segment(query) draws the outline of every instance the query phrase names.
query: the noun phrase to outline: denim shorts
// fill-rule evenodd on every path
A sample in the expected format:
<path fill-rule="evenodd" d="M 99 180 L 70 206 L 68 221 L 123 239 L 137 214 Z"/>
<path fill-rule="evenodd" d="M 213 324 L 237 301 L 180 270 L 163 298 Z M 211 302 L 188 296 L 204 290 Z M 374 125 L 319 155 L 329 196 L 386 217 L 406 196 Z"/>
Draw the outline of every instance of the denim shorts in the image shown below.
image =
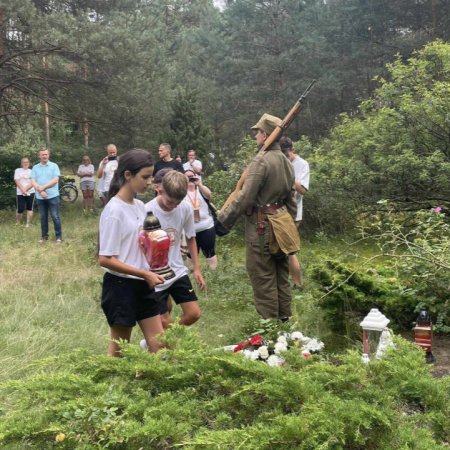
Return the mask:
<path fill-rule="evenodd" d="M 93 181 L 81 181 L 80 183 L 80 187 L 82 191 L 87 190 L 94 190 L 95 184 L 95 182 Z"/>

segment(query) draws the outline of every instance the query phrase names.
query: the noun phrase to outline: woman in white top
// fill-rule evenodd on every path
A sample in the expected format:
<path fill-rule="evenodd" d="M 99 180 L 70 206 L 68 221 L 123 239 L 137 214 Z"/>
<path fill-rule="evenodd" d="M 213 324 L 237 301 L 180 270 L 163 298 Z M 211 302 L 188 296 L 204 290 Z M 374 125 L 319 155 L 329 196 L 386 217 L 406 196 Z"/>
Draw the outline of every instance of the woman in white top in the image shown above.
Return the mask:
<path fill-rule="evenodd" d="M 201 250 L 206 259 L 209 266 L 212 270 L 216 269 L 218 264 L 217 257 L 215 253 L 215 243 L 216 235 L 213 218 L 210 213 L 207 202 L 211 197 L 211 191 L 201 183 L 200 177 L 192 170 L 189 169 L 185 171 L 185 175 L 188 179 L 188 191 L 185 200 L 191 207 L 194 220 L 196 235 L 197 246 L 199 251 Z"/>
<path fill-rule="evenodd" d="M 18 224 L 22 224 L 22 217 L 25 207 L 27 211 L 26 218 L 26 227 L 28 227 L 31 223 L 33 212 L 34 195 L 35 191 L 32 185 L 31 178 L 30 160 L 24 156 L 21 161 L 21 168 L 15 169 L 14 179 L 16 186 L 16 203 L 17 207 L 16 212 L 16 219 Z"/>
<path fill-rule="evenodd" d="M 82 191 L 83 195 L 83 207 L 85 211 L 93 211 L 93 201 L 95 181 L 94 173 L 95 171 L 94 167 L 91 163 L 89 156 L 85 155 L 82 158 L 82 164 L 79 166 L 77 174 L 80 178 L 80 187 Z"/>
<path fill-rule="evenodd" d="M 130 340 L 132 329 L 137 323 L 142 330 L 149 352 L 156 352 L 161 346 L 157 338 L 163 331 L 160 313 L 160 305 L 155 295 L 154 286 L 165 281 L 160 275 L 150 271 L 148 263 L 138 245 L 138 236 L 146 215 L 143 202 L 135 198 L 136 194 L 145 192 L 151 183 L 153 168 L 151 156 L 147 151 L 140 149 L 133 149 L 122 155 L 112 181 L 109 193 L 111 198 L 101 214 L 99 226 L 99 263 L 106 272 L 103 279 L 101 305 L 110 327 L 111 339 L 108 348 L 108 355 L 117 357 L 121 355 L 118 339 Z"/>

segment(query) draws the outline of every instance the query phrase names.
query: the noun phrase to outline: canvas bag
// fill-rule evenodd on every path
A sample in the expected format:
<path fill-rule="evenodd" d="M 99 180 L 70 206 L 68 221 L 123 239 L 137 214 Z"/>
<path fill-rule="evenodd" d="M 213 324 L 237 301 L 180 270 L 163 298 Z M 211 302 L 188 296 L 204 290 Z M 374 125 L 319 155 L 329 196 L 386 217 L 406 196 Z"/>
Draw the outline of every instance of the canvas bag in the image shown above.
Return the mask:
<path fill-rule="evenodd" d="M 275 214 L 268 214 L 267 216 L 271 229 L 271 236 L 269 244 L 269 253 L 273 255 L 281 253 L 280 251 L 287 255 L 297 253 L 300 249 L 300 237 L 296 225 L 290 213 L 283 207 L 278 210 Z"/>

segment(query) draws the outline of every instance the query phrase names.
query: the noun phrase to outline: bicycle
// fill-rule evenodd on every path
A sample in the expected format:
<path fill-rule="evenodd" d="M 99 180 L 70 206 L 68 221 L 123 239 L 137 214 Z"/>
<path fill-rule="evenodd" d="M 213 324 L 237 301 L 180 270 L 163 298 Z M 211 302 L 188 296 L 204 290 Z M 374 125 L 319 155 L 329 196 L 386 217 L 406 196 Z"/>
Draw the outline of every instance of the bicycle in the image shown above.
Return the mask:
<path fill-rule="evenodd" d="M 78 189 L 75 184 L 75 179 L 65 176 L 61 176 L 59 191 L 60 197 L 63 202 L 69 203 L 73 203 L 77 200 L 79 193 Z"/>

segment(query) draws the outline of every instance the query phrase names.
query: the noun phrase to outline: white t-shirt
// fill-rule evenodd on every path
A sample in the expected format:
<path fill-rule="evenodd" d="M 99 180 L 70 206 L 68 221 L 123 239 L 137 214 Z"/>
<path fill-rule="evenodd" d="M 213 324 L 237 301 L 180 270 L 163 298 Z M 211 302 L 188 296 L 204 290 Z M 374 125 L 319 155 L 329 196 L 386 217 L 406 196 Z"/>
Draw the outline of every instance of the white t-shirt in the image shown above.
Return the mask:
<path fill-rule="evenodd" d="M 108 161 L 104 167 L 103 172 L 103 192 L 108 192 L 109 190 L 111 181 L 118 166 L 118 160 L 116 159 L 117 160 Z M 100 166 L 104 165 L 101 161 Z"/>
<path fill-rule="evenodd" d="M 154 286 L 156 291 L 161 291 L 166 289 L 172 285 L 175 281 L 188 273 L 188 270 L 184 264 L 181 253 L 181 237 L 183 230 L 187 239 L 196 236 L 192 211 L 188 203 L 184 200 L 175 208 L 171 211 L 165 211 L 158 205 L 157 197 L 145 204 L 145 208 L 147 212 L 152 211 L 159 221 L 162 229 L 166 231 L 170 237 L 169 264 L 175 273 L 175 277 L 162 284 Z"/>
<path fill-rule="evenodd" d="M 191 164 L 190 160 L 183 164 L 183 168 L 186 172 L 186 170 L 191 170 L 196 173 L 198 173 L 202 171 L 202 165 L 201 161 L 194 159 Z M 195 167 L 195 171 L 194 169 Z"/>
<path fill-rule="evenodd" d="M 135 268 L 145 270 L 149 270 L 148 264 L 139 246 L 138 240 L 139 232 L 142 228 L 146 213 L 144 204 L 142 201 L 135 199 L 133 204 L 127 203 L 114 196 L 106 205 L 100 217 L 99 232 L 99 255 L 106 256 L 115 256 L 121 261 Z M 112 271 L 104 267 L 104 270 L 118 276 L 130 278 L 139 278 L 134 276 Z"/>
<path fill-rule="evenodd" d="M 100 197 L 103 196 L 104 189 L 103 188 L 103 177 L 101 177 L 98 179 L 97 186 L 97 191 Z"/>
<path fill-rule="evenodd" d="M 18 180 L 23 187 L 26 188 L 32 184 L 31 177 L 32 170 L 29 168 L 30 169 L 16 168 L 14 176 L 14 180 Z M 17 186 L 16 191 L 17 195 L 23 195 L 22 191 Z M 34 188 L 32 188 L 27 191 L 30 194 L 35 192 Z"/>
<path fill-rule="evenodd" d="M 195 207 L 199 208 L 200 218 L 200 222 L 194 222 L 194 225 L 196 233 L 206 230 L 214 226 L 214 220 L 210 214 L 208 206 L 206 202 L 200 193 L 198 189 L 195 190 L 197 191 L 193 192 L 188 191 L 187 195 L 185 198 L 186 203 L 190 206 L 192 215 L 194 218 L 194 209 Z"/>
<path fill-rule="evenodd" d="M 87 176 L 80 178 L 80 181 L 95 181 L 94 172 L 94 167 L 92 164 L 86 165 L 83 164 L 79 166 L 77 174 L 78 173 L 84 174 L 88 173 L 92 173 L 92 176 Z"/>
<path fill-rule="evenodd" d="M 304 188 L 309 189 L 309 184 L 310 174 L 309 165 L 307 161 L 301 158 L 297 155 L 295 155 L 294 160 L 291 162 L 293 166 L 295 175 L 295 181 L 299 181 Z M 296 221 L 302 220 L 302 205 L 303 195 L 296 191 L 297 208 L 297 212 Z"/>

